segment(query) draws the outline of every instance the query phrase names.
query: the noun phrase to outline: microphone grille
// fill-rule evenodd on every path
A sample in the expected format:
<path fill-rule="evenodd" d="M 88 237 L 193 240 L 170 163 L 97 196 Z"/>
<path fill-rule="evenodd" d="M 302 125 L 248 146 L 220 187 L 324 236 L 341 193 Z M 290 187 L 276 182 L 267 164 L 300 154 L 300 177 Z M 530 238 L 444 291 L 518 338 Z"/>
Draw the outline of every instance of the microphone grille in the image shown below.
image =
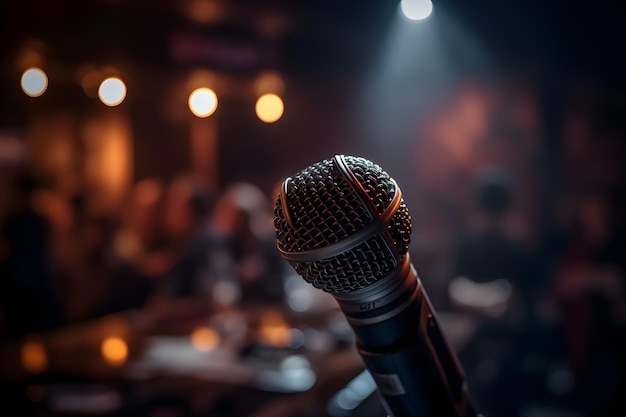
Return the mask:
<path fill-rule="evenodd" d="M 365 228 L 387 209 L 398 190 L 396 184 L 381 167 L 364 158 L 344 155 L 345 164 L 365 192 L 369 201 L 364 201 L 351 178 L 345 176 L 331 159 L 318 162 L 299 172 L 288 180 L 285 200 L 287 207 L 283 207 L 283 200 L 278 197 L 274 211 L 274 223 L 279 249 L 286 252 L 299 253 L 323 248 L 338 242 Z M 352 292 L 366 287 L 392 272 L 398 264 L 398 257 L 402 258 L 408 251 L 411 229 L 411 218 L 403 200 L 386 227 L 387 236 L 381 233 L 356 244 L 339 255 L 310 262 L 290 262 L 297 273 L 314 286 L 332 294 Z M 389 247 L 388 241 L 393 242 L 393 247 Z"/>

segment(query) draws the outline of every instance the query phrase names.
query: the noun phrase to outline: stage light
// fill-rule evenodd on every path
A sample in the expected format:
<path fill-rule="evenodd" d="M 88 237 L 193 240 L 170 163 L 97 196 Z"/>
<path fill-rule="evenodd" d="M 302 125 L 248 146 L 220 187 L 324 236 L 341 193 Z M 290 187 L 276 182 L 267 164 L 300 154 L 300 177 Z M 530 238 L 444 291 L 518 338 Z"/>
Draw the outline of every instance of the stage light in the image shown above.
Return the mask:
<path fill-rule="evenodd" d="M 403 14 L 409 19 L 414 20 L 422 20 L 428 17 L 432 14 L 433 8 L 432 1 L 428 0 L 401 0 L 400 6 Z"/>
<path fill-rule="evenodd" d="M 46 90 L 48 85 L 48 80 L 47 76 L 45 72 L 39 68 L 33 68 L 26 69 L 21 78 L 21 87 L 25 94 L 31 97 L 38 97 L 42 95 Z"/>
<path fill-rule="evenodd" d="M 125 99 L 126 95 L 126 86 L 124 82 L 120 79 L 115 77 L 111 77 L 106 79 L 101 83 L 98 91 L 98 95 L 100 99 L 105 105 L 110 106 L 117 106 Z"/>
<path fill-rule="evenodd" d="M 275 122 L 281 118 L 283 114 L 284 110 L 284 104 L 281 98 L 275 94 L 265 94 L 257 100 L 255 109 L 258 118 L 264 122 L 269 123 Z"/>
<path fill-rule="evenodd" d="M 218 104 L 218 99 L 216 94 L 211 88 L 198 88 L 191 93 L 189 97 L 188 104 L 191 111 L 196 117 L 205 118 L 211 116 L 216 111 Z"/>

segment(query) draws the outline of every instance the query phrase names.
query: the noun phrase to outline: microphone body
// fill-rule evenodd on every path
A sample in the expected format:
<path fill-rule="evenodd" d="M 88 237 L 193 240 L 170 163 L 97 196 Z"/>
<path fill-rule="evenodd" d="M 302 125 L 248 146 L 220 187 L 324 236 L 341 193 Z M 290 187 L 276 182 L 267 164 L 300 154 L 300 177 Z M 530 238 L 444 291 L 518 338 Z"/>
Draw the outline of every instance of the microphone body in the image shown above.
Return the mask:
<path fill-rule="evenodd" d="M 390 305 L 375 307 L 381 301 L 365 301 L 367 312 L 357 313 L 353 307 L 346 308 L 345 300 L 336 297 L 356 336 L 357 348 L 374 380 L 383 399 L 386 411 L 391 417 L 439 416 L 444 417 L 477 417 L 469 398 L 463 371 L 455 355 L 441 331 L 435 312 L 407 255 L 405 264 L 399 269 L 396 277 L 403 282 L 402 294 L 397 296 Z"/>
<path fill-rule="evenodd" d="M 411 230 L 410 216 L 395 182 L 377 165 L 363 158 L 339 155 L 330 160 L 324 160 L 309 167 L 284 181 L 274 211 L 278 251 L 308 283 L 333 295 L 356 335 L 356 347 L 377 386 L 384 407 L 390 417 L 477 417 L 467 391 L 464 373 L 457 358 L 440 329 L 436 314 L 407 253 Z"/>

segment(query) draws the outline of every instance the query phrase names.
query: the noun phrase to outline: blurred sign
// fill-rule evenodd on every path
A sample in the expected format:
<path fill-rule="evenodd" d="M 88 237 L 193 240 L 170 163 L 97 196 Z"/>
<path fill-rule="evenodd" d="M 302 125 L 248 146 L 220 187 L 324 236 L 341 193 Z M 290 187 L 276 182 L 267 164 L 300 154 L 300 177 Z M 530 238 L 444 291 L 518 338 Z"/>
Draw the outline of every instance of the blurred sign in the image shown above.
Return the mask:
<path fill-rule="evenodd" d="M 280 55 L 276 48 L 270 44 L 266 44 L 257 40 L 244 40 L 238 41 L 191 34 L 177 34 L 172 36 L 170 43 L 170 52 L 175 61 L 186 63 L 197 63 L 210 64 L 222 68 L 233 70 L 254 70 L 277 65 L 280 59 Z"/>

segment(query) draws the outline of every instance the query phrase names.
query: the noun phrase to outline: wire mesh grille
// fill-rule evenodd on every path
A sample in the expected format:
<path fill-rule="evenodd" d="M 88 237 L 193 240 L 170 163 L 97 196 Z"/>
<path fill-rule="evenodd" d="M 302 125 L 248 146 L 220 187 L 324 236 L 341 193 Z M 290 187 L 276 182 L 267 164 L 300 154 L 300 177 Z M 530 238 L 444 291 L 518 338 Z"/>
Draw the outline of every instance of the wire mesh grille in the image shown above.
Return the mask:
<path fill-rule="evenodd" d="M 288 222 L 284 215 L 281 199 L 276 200 L 274 223 L 279 247 L 286 252 L 300 252 L 322 248 L 337 242 L 364 228 L 374 220 L 370 207 L 372 203 L 376 216 L 383 213 L 393 199 L 396 189 L 395 183 L 379 166 L 364 158 L 345 156 L 345 162 L 365 191 L 371 203 L 363 202 L 354 187 L 335 166 L 332 160 L 321 161 L 297 173 L 289 183 L 287 194 L 287 207 L 292 223 Z M 387 230 L 395 247 L 390 247 L 384 234 L 377 235 L 336 256 L 313 262 L 295 262 L 291 265 L 308 283 L 327 292 L 335 294 L 351 292 L 368 286 L 393 271 L 397 265 L 396 250 L 402 258 L 407 253 L 411 231 L 411 218 L 403 201 L 387 226 Z"/>

